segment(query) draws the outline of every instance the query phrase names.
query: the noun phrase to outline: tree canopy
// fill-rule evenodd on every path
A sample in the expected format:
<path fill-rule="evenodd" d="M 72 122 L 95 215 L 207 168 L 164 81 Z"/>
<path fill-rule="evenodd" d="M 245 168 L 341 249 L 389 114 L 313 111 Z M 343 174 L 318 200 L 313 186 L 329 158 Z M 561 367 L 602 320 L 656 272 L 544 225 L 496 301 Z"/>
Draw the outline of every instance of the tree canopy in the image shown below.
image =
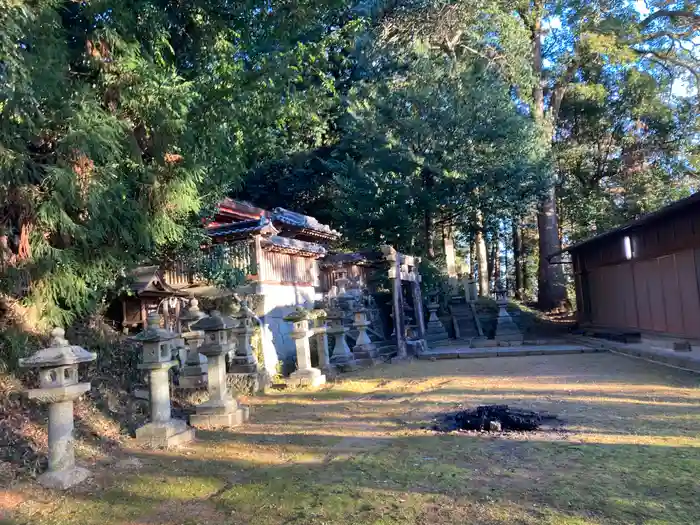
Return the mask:
<path fill-rule="evenodd" d="M 539 0 L 525 2 L 433 0 L 382 1 L 320 0 L 275 3 L 149 0 L 75 2 L 66 0 L 0 0 L 0 242 L 3 292 L 26 296 L 48 321 L 64 322 L 99 305 L 116 278 L 135 265 L 196 252 L 204 241 L 200 220 L 223 195 L 247 198 L 262 206 L 283 206 L 312 214 L 342 230 L 346 249 L 384 242 L 436 259 L 440 257 L 441 236 L 457 236 L 465 253 L 477 238 L 497 246 L 508 223 L 527 246 L 522 267 L 539 263 L 538 290 L 542 307 L 554 306 L 563 295 L 561 266 L 548 264 L 548 256 L 566 243 L 620 223 L 690 191 L 696 185 L 699 7 L 696 2 Z"/>

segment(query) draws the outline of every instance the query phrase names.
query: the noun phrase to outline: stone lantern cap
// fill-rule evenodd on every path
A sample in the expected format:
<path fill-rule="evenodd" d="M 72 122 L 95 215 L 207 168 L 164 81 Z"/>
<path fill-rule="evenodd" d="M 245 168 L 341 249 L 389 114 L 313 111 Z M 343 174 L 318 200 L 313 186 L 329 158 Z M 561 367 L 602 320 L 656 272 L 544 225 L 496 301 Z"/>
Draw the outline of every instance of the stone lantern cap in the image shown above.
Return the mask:
<path fill-rule="evenodd" d="M 301 307 L 297 307 L 294 311 L 282 318 L 286 321 L 291 322 L 298 322 L 309 319 L 309 314 L 306 309 Z"/>
<path fill-rule="evenodd" d="M 187 323 L 197 321 L 207 316 L 206 314 L 199 309 L 198 304 L 198 299 L 192 298 L 189 302 L 189 307 L 180 316 L 180 320 Z"/>
<path fill-rule="evenodd" d="M 153 343 L 167 341 L 178 338 L 178 334 L 166 329 L 160 328 L 160 315 L 156 313 L 152 313 L 148 315 L 148 325 L 147 329 L 132 337 L 129 339 L 143 343 Z"/>
<path fill-rule="evenodd" d="M 218 311 L 214 309 L 209 317 L 205 317 L 190 326 L 192 330 L 199 330 L 207 332 L 215 331 L 228 330 L 235 327 L 236 323 L 229 316 L 224 316 Z"/>
<path fill-rule="evenodd" d="M 80 363 L 93 361 L 97 358 L 96 354 L 76 345 L 70 345 L 64 337 L 65 331 L 61 328 L 55 328 L 51 333 L 52 338 L 51 347 L 38 351 L 30 357 L 19 359 L 19 366 L 27 368 L 46 368 L 75 365 Z"/>

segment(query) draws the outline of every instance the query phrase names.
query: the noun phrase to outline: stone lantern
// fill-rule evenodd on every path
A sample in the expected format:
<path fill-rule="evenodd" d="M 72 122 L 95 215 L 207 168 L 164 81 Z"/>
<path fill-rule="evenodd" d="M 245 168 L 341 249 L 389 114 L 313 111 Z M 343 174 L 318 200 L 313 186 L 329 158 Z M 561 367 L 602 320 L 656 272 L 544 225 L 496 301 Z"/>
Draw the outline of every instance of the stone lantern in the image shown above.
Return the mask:
<path fill-rule="evenodd" d="M 172 447 L 189 442 L 194 438 L 194 430 L 186 425 L 185 421 L 171 418 L 171 413 L 169 369 L 177 364 L 172 358 L 172 346 L 178 337 L 174 332 L 160 328 L 160 316 L 156 313 L 151 313 L 148 317 L 148 328 L 131 339 L 142 343 L 142 362 L 138 365 L 139 369 L 148 370 L 149 378 L 150 422 L 136 430 L 136 440 L 143 445 L 153 447 Z"/>
<path fill-rule="evenodd" d="M 443 324 L 437 316 L 437 312 L 439 308 L 438 297 L 438 292 L 435 291 L 428 295 L 429 300 L 427 307 L 429 315 L 426 332 L 426 337 L 427 341 L 433 342 L 447 340 L 449 337 Z"/>
<path fill-rule="evenodd" d="M 296 346 L 297 368 L 289 377 L 290 383 L 296 386 L 319 386 L 326 383 L 326 377 L 319 369 L 312 367 L 311 360 L 310 345 L 309 338 L 314 333 L 310 330 L 309 323 L 309 314 L 302 308 L 297 308 L 294 312 L 284 317 L 285 321 L 291 322 L 293 326 L 291 336 L 294 341 Z"/>
<path fill-rule="evenodd" d="M 207 315 L 198 308 L 198 299 L 192 298 L 189 302 L 189 307 L 180 316 L 181 330 L 187 352 L 185 363 L 181 371 L 179 385 L 182 388 L 195 388 L 207 385 L 207 364 L 201 362 L 200 355 L 198 349 L 204 340 L 204 333 L 201 331 L 191 330 L 191 326 L 198 321 Z"/>
<path fill-rule="evenodd" d="M 356 340 L 356 345 L 353 347 L 352 352 L 358 364 L 367 365 L 374 365 L 378 355 L 376 345 L 372 342 L 367 333 L 367 329 L 371 324 L 367 318 L 367 309 L 363 307 L 358 307 L 354 313 L 354 321 L 353 325 L 358 331 L 358 336 Z"/>
<path fill-rule="evenodd" d="M 207 357 L 208 365 L 208 384 L 209 400 L 196 406 L 196 415 L 190 416 L 190 421 L 193 426 L 206 428 L 221 427 L 231 427 L 239 425 L 247 420 L 249 414 L 248 407 L 242 406 L 228 393 L 226 371 L 226 355 L 233 350 L 233 340 L 230 332 L 234 325 L 234 321 L 229 317 L 224 317 L 219 311 L 213 311 L 209 317 L 202 318 L 191 326 L 192 330 L 204 331 L 204 342 L 199 348 L 199 352 Z"/>
<path fill-rule="evenodd" d="M 52 332 L 51 347 L 39 351 L 29 358 L 18 360 L 21 367 L 38 369 L 40 384 L 38 389 L 31 389 L 26 392 L 30 398 L 49 405 L 48 439 L 49 457 L 48 471 L 39 477 L 39 482 L 48 488 L 66 489 L 85 480 L 90 474 L 88 470 L 75 466 L 73 435 L 74 423 L 73 408 L 74 400 L 84 393 L 90 390 L 90 383 L 80 383 L 78 377 L 78 364 L 96 360 L 96 354 L 87 351 L 79 346 L 71 345 L 64 337 L 64 330 L 56 327 Z"/>
<path fill-rule="evenodd" d="M 242 301 L 239 310 L 231 316 L 237 321 L 231 331 L 232 335 L 236 338 L 236 348 L 235 353 L 231 360 L 231 365 L 229 369 L 231 373 L 245 373 L 250 374 L 257 373 L 258 369 L 258 363 L 251 342 L 251 338 L 254 332 L 254 328 L 253 324 L 254 316 L 248 307 L 246 302 Z"/>
<path fill-rule="evenodd" d="M 347 329 L 343 324 L 344 318 L 343 310 L 333 309 L 327 312 L 327 318 L 328 326 L 326 331 L 329 336 L 334 337 L 334 347 L 330 362 L 334 365 L 345 370 L 351 370 L 357 367 L 355 359 L 347 343 L 346 337 Z"/>
<path fill-rule="evenodd" d="M 313 319 L 314 325 L 312 329 L 316 342 L 319 366 L 322 372 L 327 376 L 336 374 L 330 362 L 329 347 L 326 320 L 327 314 L 324 309 L 317 308 L 310 312 L 310 318 Z"/>

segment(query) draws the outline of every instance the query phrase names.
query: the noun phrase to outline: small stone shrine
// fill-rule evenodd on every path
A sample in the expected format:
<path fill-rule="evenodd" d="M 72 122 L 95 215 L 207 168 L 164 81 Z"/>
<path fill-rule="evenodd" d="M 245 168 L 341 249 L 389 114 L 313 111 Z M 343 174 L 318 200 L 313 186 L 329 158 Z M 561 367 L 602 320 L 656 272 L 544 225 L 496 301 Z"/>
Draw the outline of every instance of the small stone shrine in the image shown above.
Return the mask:
<path fill-rule="evenodd" d="M 136 335 L 132 339 L 142 344 L 142 361 L 137 368 L 149 371 L 149 393 L 151 422 L 135 430 L 138 444 L 151 447 L 174 447 L 191 441 L 194 437 L 194 430 L 188 426 L 184 420 L 172 419 L 171 413 L 169 369 L 177 364 L 172 358 L 172 342 L 177 339 L 178 335 L 168 330 L 160 328 L 160 316 L 154 312 L 148 316 L 148 328 Z"/>
<path fill-rule="evenodd" d="M 198 300 L 193 298 L 189 303 L 189 307 L 180 316 L 181 330 L 187 352 L 185 363 L 181 370 L 179 380 L 179 386 L 182 388 L 195 388 L 206 386 L 207 382 L 207 364 L 202 362 L 202 358 L 198 349 L 204 340 L 204 333 L 200 331 L 192 330 L 191 326 L 198 321 L 207 315 L 198 308 Z"/>
<path fill-rule="evenodd" d="M 208 363 L 208 384 L 209 400 L 196 406 L 196 415 L 189 416 L 192 426 L 205 428 L 226 427 L 232 427 L 240 425 L 249 419 L 249 409 L 245 406 L 239 406 L 238 401 L 232 397 L 227 388 L 225 356 L 232 350 L 233 338 L 231 331 L 235 324 L 231 318 L 222 316 L 219 311 L 213 311 L 210 317 L 203 318 L 192 325 L 192 329 L 203 331 L 205 335 L 204 342 L 199 348 L 199 352 L 207 357 Z"/>
<path fill-rule="evenodd" d="M 297 354 L 297 368 L 289 377 L 289 383 L 295 386 L 309 386 L 314 387 L 322 385 L 326 383 L 326 376 L 317 368 L 312 367 L 309 339 L 313 333 L 309 328 L 309 314 L 302 308 L 297 308 L 295 311 L 285 317 L 285 320 L 293 324 L 291 335 L 295 342 Z"/>
<path fill-rule="evenodd" d="M 80 383 L 78 377 L 78 364 L 96 360 L 96 354 L 87 351 L 80 346 L 70 345 L 64 337 L 64 330 L 56 327 L 52 332 L 52 346 L 39 351 L 32 356 L 18 361 L 21 367 L 38 369 L 40 383 L 39 388 L 27 390 L 27 394 L 29 398 L 49 405 L 48 437 L 49 458 L 48 471 L 38 477 L 38 481 L 47 488 L 66 489 L 83 481 L 90 476 L 89 470 L 75 466 L 73 430 L 74 426 L 73 404 L 75 399 L 90 389 L 90 383 Z"/>

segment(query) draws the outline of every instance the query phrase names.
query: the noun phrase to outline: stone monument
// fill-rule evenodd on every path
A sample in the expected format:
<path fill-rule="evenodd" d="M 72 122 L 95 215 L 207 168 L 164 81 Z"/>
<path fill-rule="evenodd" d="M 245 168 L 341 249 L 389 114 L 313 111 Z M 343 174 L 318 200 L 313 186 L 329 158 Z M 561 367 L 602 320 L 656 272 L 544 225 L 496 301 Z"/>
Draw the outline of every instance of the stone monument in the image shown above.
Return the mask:
<path fill-rule="evenodd" d="M 18 360 L 21 367 L 38 369 L 40 385 L 38 389 L 27 390 L 28 397 L 49 405 L 48 438 L 49 458 L 48 471 L 40 476 L 37 481 L 48 488 L 66 489 L 83 481 L 90 475 L 89 470 L 75 466 L 73 430 L 74 426 L 73 404 L 75 399 L 90 389 L 90 383 L 80 383 L 78 377 L 78 363 L 94 361 L 97 355 L 78 346 L 70 345 L 64 337 L 64 330 L 56 327 L 52 332 L 51 347 L 41 350 L 30 357 Z"/>
<path fill-rule="evenodd" d="M 148 328 L 131 339 L 142 343 L 142 362 L 138 365 L 139 369 L 148 370 L 149 378 L 150 422 L 136 430 L 136 439 L 139 444 L 152 447 L 174 447 L 191 441 L 194 437 L 194 430 L 186 425 L 185 421 L 171 418 L 171 413 L 169 369 L 177 364 L 172 358 L 171 342 L 177 338 L 177 334 L 160 328 L 160 317 L 157 313 L 153 313 L 148 316 Z"/>
<path fill-rule="evenodd" d="M 238 401 L 231 396 L 227 387 L 225 355 L 230 352 L 233 346 L 231 330 L 235 324 L 232 318 L 222 316 L 220 312 L 214 310 L 209 317 L 203 318 L 191 326 L 193 330 L 202 330 L 205 335 L 203 344 L 199 348 L 199 352 L 206 356 L 208 361 L 208 384 L 209 400 L 196 406 L 196 414 L 190 416 L 190 421 L 193 426 L 206 428 L 239 426 L 249 418 L 249 409 L 245 406 L 239 406 Z"/>
<path fill-rule="evenodd" d="M 313 333 L 309 328 L 309 314 L 302 308 L 298 308 L 283 319 L 292 323 L 293 327 L 291 334 L 296 346 L 297 368 L 289 377 L 289 383 L 295 386 L 309 386 L 316 387 L 326 383 L 326 377 L 319 369 L 312 367 L 309 339 Z"/>

